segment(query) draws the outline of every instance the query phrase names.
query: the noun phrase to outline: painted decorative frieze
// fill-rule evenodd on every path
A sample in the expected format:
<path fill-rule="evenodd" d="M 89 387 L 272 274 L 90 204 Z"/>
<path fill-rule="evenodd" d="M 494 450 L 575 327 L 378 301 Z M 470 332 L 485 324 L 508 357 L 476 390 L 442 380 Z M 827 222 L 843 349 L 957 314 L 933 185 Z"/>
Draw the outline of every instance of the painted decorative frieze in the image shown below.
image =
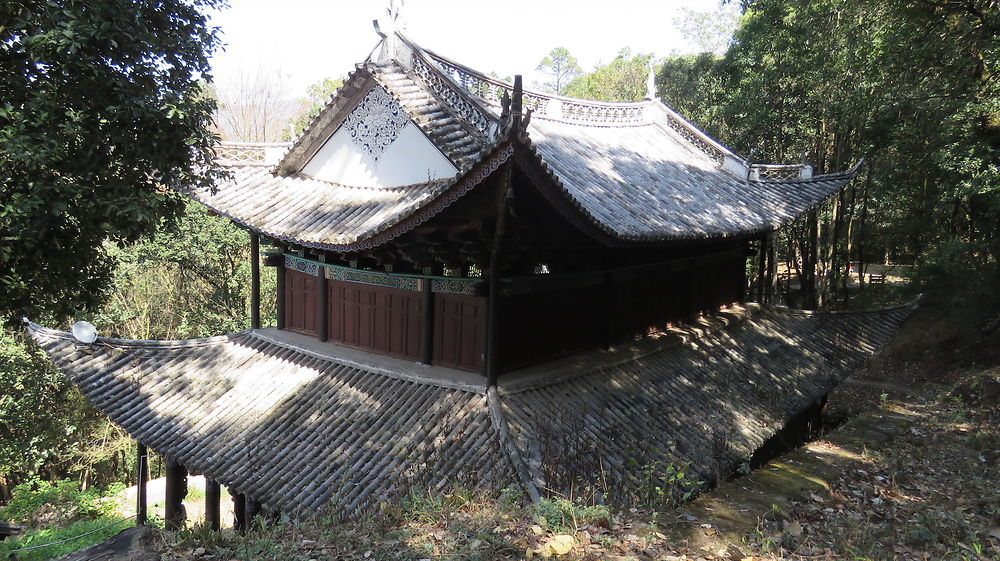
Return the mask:
<path fill-rule="evenodd" d="M 313 276 L 320 276 L 320 266 L 318 263 L 296 257 L 289 255 L 285 255 L 285 268 L 292 269 Z"/>
<path fill-rule="evenodd" d="M 392 97 L 382 88 L 377 86 L 372 88 L 364 98 L 351 112 L 345 121 L 344 126 L 349 133 L 352 141 L 356 146 L 371 156 L 376 162 L 383 153 L 398 137 L 401 130 L 409 121 L 408 115 Z"/>

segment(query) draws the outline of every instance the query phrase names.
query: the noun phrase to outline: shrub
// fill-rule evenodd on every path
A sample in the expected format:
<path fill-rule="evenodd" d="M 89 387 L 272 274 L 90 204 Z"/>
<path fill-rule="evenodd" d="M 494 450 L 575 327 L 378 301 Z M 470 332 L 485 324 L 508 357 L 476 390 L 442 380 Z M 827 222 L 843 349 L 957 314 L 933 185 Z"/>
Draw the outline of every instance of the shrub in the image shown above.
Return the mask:
<path fill-rule="evenodd" d="M 107 517 L 116 511 L 115 501 L 103 500 L 104 496 L 118 492 L 123 488 L 121 484 L 115 484 L 103 493 L 97 489 L 81 491 L 76 480 L 68 479 L 52 482 L 46 482 L 33 478 L 18 485 L 13 489 L 12 498 L 8 505 L 0 509 L 0 519 L 15 520 L 34 526 L 63 526 L 80 520 Z"/>

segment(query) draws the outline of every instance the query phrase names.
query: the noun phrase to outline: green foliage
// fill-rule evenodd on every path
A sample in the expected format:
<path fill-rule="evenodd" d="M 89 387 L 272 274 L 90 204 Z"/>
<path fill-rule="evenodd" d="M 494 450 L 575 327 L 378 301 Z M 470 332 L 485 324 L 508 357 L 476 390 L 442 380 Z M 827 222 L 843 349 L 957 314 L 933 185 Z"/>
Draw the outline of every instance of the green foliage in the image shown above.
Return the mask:
<path fill-rule="evenodd" d="M 641 475 L 642 484 L 639 489 L 636 499 L 637 504 L 658 508 L 666 507 L 671 508 L 679 506 L 687 501 L 695 494 L 702 483 L 691 480 L 688 476 L 688 470 L 690 462 L 682 461 L 671 454 L 671 459 L 653 462 L 642 466 Z"/>
<path fill-rule="evenodd" d="M 678 10 L 679 16 L 673 20 L 674 25 L 681 33 L 689 43 L 694 45 L 697 53 L 701 53 L 721 55 L 725 52 L 740 19 L 740 9 L 733 3 L 726 3 L 711 11 L 701 12 L 684 7 Z"/>
<path fill-rule="evenodd" d="M 301 109 L 282 132 L 283 140 L 288 141 L 293 139 L 302 133 L 305 128 L 309 125 L 326 105 L 334 94 L 343 84 L 343 78 L 326 78 L 320 82 L 310 85 L 307 89 L 307 98 L 303 101 Z"/>
<path fill-rule="evenodd" d="M 569 532 L 575 534 L 579 525 L 593 523 L 601 520 L 610 521 L 611 513 L 608 507 L 603 505 L 581 505 L 571 500 L 563 498 L 553 499 L 546 498 L 531 506 L 533 518 L 544 527 L 558 533 L 564 533 Z"/>
<path fill-rule="evenodd" d="M 672 56 L 663 61 L 656 74 L 657 92 L 662 101 L 700 127 L 710 136 L 719 137 L 723 136 L 722 109 L 720 104 L 710 100 L 717 100 L 722 93 L 723 81 L 717 69 L 722 59 L 713 53 L 707 52 L 696 55 Z"/>
<path fill-rule="evenodd" d="M 632 54 L 629 48 L 623 48 L 611 62 L 597 66 L 594 71 L 576 78 L 570 82 L 564 91 L 565 95 L 578 98 L 603 101 L 639 101 L 645 98 L 649 63 L 652 59 L 652 54 Z"/>
<path fill-rule="evenodd" d="M 129 243 L 154 230 L 162 220 L 172 221 L 183 208 L 182 198 L 172 190 L 212 183 L 214 137 L 209 131 L 215 102 L 203 95 L 199 81 L 209 76 L 209 56 L 219 41 L 200 10 L 220 6 L 223 0 L 167 0 L 135 3 L 129 0 L 24 0 L 0 5 L 0 171 L 0 315 L 5 322 L 20 315 L 64 317 L 100 303 L 115 265 L 104 242 Z"/>
<path fill-rule="evenodd" d="M 559 95 L 563 95 L 571 81 L 583 73 L 576 60 L 565 47 L 556 47 L 551 50 L 549 54 L 540 61 L 536 69 L 551 76 L 550 80 L 542 84 L 543 90 Z"/>
<path fill-rule="evenodd" d="M 23 536 L 16 537 L 0 543 L 0 558 L 7 558 L 8 553 L 14 550 L 48 544 L 54 544 L 28 551 L 15 553 L 17 561 L 46 561 L 102 542 L 134 523 L 130 519 L 96 518 L 97 519 L 81 520 L 63 528 L 50 528 L 29 531 Z M 63 543 L 55 543 L 63 540 L 69 540 Z"/>
<path fill-rule="evenodd" d="M 249 328 L 250 282 L 250 235 L 222 217 L 210 215 L 200 204 L 189 202 L 183 215 L 173 227 L 162 229 L 148 239 L 123 249 L 113 248 L 112 253 L 121 264 L 114 277 L 114 290 L 107 304 L 92 319 L 102 334 L 135 339 L 177 339 L 210 336 Z M 273 316 L 275 283 L 273 270 L 262 266 L 262 298 L 266 304 L 262 312 L 263 323 Z"/>
<path fill-rule="evenodd" d="M 92 441 L 91 436 L 105 426 L 106 421 L 87 403 L 68 379 L 55 369 L 40 350 L 26 340 L 23 334 L 4 330 L 0 332 L 0 437 L 0 485 L 14 481 L 45 466 L 61 466 L 65 469 L 73 464 L 73 458 Z"/>
<path fill-rule="evenodd" d="M 0 519 L 17 521 L 33 526 L 64 526 L 77 520 L 111 516 L 117 508 L 116 502 L 102 499 L 121 491 L 125 487 L 119 483 L 112 485 L 104 493 L 94 487 L 82 492 L 77 481 L 70 479 L 46 482 L 34 477 L 14 487 L 11 500 L 6 506 L 0 509 Z"/>
<path fill-rule="evenodd" d="M 731 148 L 757 162 L 809 162 L 817 173 L 844 171 L 863 156 L 867 165 L 841 198 L 785 231 L 780 248 L 793 269 L 801 271 L 802 288 L 819 293 L 804 296 L 820 304 L 826 292 L 847 292 L 846 261 L 911 263 L 924 261 L 941 262 L 940 250 L 953 256 L 958 245 L 976 267 L 991 266 L 1000 254 L 1000 221 L 995 211 L 1000 172 L 995 164 L 1000 158 L 1000 100 L 996 80 L 1000 11 L 987 1 L 960 2 L 753 0 L 742 2 L 745 12 L 725 57 L 672 57 L 658 73 L 658 87 L 663 99 Z"/>

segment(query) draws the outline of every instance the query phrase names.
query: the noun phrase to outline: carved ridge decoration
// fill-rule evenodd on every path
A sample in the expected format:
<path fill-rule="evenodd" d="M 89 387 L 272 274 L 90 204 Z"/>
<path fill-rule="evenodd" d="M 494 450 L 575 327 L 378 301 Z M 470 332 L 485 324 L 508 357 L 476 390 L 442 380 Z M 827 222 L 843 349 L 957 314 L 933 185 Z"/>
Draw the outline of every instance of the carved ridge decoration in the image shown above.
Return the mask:
<path fill-rule="evenodd" d="M 789 164 L 785 165 L 773 164 L 756 164 L 751 167 L 751 171 L 756 171 L 760 181 L 793 181 L 801 179 L 801 171 L 803 166 L 799 164 Z"/>
<path fill-rule="evenodd" d="M 376 84 L 346 118 L 343 126 L 348 132 L 353 143 L 372 157 L 376 162 L 384 152 L 398 137 L 400 131 L 409 121 L 409 116 L 388 92 Z"/>
<path fill-rule="evenodd" d="M 523 106 L 537 115 L 569 121 L 574 121 L 595 124 L 636 124 L 645 122 L 643 104 L 613 104 L 591 103 L 580 101 L 558 100 L 546 95 L 525 91 L 523 95 Z M 470 94 L 475 95 L 491 103 L 501 105 L 505 90 L 509 95 L 513 90 L 509 85 L 499 81 L 495 81 L 468 71 L 453 64 L 446 60 L 432 55 L 432 59 L 442 72 Z M 561 115 L 554 115 L 549 106 L 561 104 Z M 420 59 L 416 58 L 414 62 L 424 64 Z"/>
<path fill-rule="evenodd" d="M 724 153 L 703 138 L 692 126 L 673 115 L 668 114 L 666 120 L 666 124 L 688 142 L 710 157 L 712 160 L 721 165 L 725 159 Z"/>
<path fill-rule="evenodd" d="M 460 116 L 475 128 L 479 132 L 485 135 L 490 129 L 490 119 L 480 108 L 466 99 L 442 78 L 438 74 L 434 68 L 429 65 L 420 57 L 416 56 L 413 60 L 413 69 L 415 73 L 431 90 L 437 96 L 444 100 L 446 104 L 457 111 Z"/>

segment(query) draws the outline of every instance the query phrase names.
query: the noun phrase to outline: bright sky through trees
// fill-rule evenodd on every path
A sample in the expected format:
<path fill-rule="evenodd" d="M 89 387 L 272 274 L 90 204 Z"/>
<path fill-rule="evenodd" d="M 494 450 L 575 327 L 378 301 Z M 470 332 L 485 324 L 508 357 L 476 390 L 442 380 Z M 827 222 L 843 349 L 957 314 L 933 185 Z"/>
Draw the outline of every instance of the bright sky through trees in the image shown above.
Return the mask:
<path fill-rule="evenodd" d="M 534 71 L 541 59 L 555 46 L 564 46 L 577 58 L 583 71 L 590 71 L 599 62 L 610 62 L 623 46 L 635 52 L 652 52 L 659 56 L 694 50 L 673 25 L 682 8 L 703 12 L 719 10 L 719 0 L 619 0 L 611 5 L 592 5 L 574 0 L 521 1 L 498 3 L 463 0 L 406 0 L 404 13 L 408 35 L 423 46 L 485 72 L 495 72 L 501 76 L 523 74 L 528 84 L 545 79 Z M 278 68 L 290 77 L 289 89 L 293 95 L 302 96 L 308 86 L 325 78 L 343 75 L 353 69 L 353 64 L 366 58 L 378 41 L 371 20 L 383 17 L 389 0 L 354 2 L 323 0 L 232 0 L 228 9 L 212 14 L 212 22 L 222 29 L 226 50 L 213 58 L 217 81 L 243 68 L 264 65 Z"/>

